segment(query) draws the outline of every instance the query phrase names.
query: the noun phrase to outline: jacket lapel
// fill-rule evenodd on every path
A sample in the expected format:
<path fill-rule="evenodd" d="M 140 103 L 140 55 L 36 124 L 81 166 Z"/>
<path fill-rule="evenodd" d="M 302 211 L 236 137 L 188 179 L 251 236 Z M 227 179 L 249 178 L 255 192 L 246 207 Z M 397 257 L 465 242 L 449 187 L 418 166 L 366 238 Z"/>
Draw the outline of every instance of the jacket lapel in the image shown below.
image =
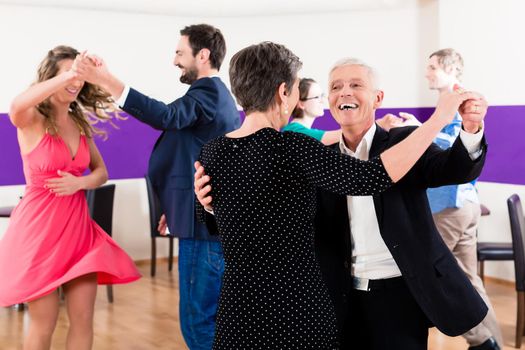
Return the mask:
<path fill-rule="evenodd" d="M 387 143 L 389 137 L 388 132 L 383 129 L 378 125 L 376 123 L 376 130 L 372 143 L 369 154 L 369 159 L 373 157 L 378 156 L 381 152 L 385 150 L 388 144 L 388 141 Z"/>
<path fill-rule="evenodd" d="M 344 224 L 345 236 L 344 238 L 347 249 L 345 250 L 347 253 L 346 260 L 351 261 L 352 244 L 351 239 L 351 232 L 350 223 L 348 219 L 348 207 L 347 196 L 341 195 L 337 195 L 335 200 L 334 207 L 338 212 L 338 216 L 344 217 Z M 338 142 L 330 147 L 337 152 L 341 154 L 340 146 Z"/>
<path fill-rule="evenodd" d="M 387 131 L 386 131 L 376 124 L 376 131 L 372 143 L 369 154 L 369 159 L 379 155 L 383 151 L 387 148 L 388 144 L 389 135 Z M 377 218 L 380 229 L 382 225 L 383 216 L 383 212 L 382 195 L 374 195 L 373 198 Z"/>
<path fill-rule="evenodd" d="M 369 159 L 373 157 L 378 155 L 387 148 L 388 144 L 389 134 L 383 129 L 377 125 L 376 131 L 374 135 L 372 143 L 369 154 Z M 376 214 L 380 228 L 383 216 L 382 195 L 377 195 L 373 197 Z M 343 217 L 348 218 L 348 205 L 346 200 L 346 196 L 337 196 L 342 201 L 335 207 L 342 212 L 340 214 L 345 216 Z M 347 231 L 346 239 L 348 239 L 348 246 L 351 247 L 351 229 L 348 220 L 346 225 Z M 330 146 L 335 150 L 340 153 L 340 148 L 338 142 L 337 144 Z"/>

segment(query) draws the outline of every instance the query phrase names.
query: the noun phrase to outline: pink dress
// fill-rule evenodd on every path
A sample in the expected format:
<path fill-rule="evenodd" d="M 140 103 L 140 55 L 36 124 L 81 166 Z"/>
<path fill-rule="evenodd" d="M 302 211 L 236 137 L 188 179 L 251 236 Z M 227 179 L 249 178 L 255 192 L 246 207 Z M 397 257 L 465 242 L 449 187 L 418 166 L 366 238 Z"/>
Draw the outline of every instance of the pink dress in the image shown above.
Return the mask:
<path fill-rule="evenodd" d="M 57 170 L 69 172 L 76 176 L 81 176 L 90 163 L 89 145 L 85 136 L 80 136 L 80 144 L 76 156 L 72 157 L 68 147 L 61 137 L 46 133 L 38 145 L 28 154 L 22 155 L 27 186 L 23 198 L 13 211 L 8 228 L 0 242 L 0 307 L 34 300 L 52 292 L 61 285 L 83 275 L 96 272 L 99 284 L 115 284 L 131 282 L 140 278 L 140 274 L 130 258 L 90 217 L 84 191 L 80 191 L 70 196 L 57 197 L 44 187 L 45 180 L 57 177 Z"/>

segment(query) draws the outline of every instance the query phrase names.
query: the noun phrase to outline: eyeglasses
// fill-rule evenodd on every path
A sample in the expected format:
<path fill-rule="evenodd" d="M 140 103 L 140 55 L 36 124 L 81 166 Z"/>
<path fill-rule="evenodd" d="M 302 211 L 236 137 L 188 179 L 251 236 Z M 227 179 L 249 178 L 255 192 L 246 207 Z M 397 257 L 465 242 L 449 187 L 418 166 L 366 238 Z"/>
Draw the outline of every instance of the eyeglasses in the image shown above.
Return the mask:
<path fill-rule="evenodd" d="M 326 96 L 323 92 L 321 95 L 310 97 L 302 99 L 299 100 L 304 101 L 306 101 L 315 99 L 322 100 L 326 98 Z"/>

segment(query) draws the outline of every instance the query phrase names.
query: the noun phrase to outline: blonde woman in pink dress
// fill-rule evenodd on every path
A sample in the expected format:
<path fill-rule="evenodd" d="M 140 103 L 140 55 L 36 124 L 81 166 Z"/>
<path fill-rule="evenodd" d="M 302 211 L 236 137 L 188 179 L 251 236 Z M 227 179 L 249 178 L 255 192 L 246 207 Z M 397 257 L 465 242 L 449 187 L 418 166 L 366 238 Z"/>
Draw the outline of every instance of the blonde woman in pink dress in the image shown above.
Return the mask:
<path fill-rule="evenodd" d="M 10 118 L 17 131 L 27 185 L 23 198 L 12 214 L 9 226 L 0 243 L 0 306 L 6 306 L 27 301 L 29 308 L 30 324 L 23 349 L 49 349 L 58 316 L 59 304 L 58 287 L 63 287 L 70 324 L 65 348 L 77 350 L 91 349 L 93 341 L 93 318 L 97 284 L 113 284 L 126 283 L 139 279 L 140 275 L 130 257 L 90 218 L 84 191 L 96 188 L 106 182 L 108 175 L 104 162 L 92 138 L 95 133 L 103 133 L 91 125 L 93 121 L 109 118 L 104 109 L 111 104 L 110 96 L 98 87 L 79 80 L 75 60 L 79 52 L 67 46 L 59 46 L 49 51 L 39 67 L 36 82 L 13 100 L 10 111 Z M 88 167 L 91 172 L 83 175 Z"/>

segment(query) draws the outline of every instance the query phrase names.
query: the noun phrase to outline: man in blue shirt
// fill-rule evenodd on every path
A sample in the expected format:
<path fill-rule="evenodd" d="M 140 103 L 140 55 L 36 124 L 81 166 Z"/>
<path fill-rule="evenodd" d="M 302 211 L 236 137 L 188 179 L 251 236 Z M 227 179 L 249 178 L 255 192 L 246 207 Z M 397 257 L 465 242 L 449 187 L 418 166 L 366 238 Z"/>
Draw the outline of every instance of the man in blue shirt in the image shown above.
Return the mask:
<path fill-rule="evenodd" d="M 469 279 L 489 308 L 489 311 L 483 322 L 463 335 L 472 350 L 497 349 L 504 344 L 494 311 L 481 280 L 477 273 L 477 229 L 481 213 L 478 195 L 473 182 L 469 183 L 430 188 L 426 191 L 435 224 L 444 241 L 454 255 Z M 462 56 L 453 49 L 448 48 L 437 51 L 431 54 L 428 60 L 426 75 L 430 89 L 436 90 L 441 94 L 452 90 L 455 85 L 459 85 L 464 66 Z M 434 142 L 442 149 L 450 148 L 460 133 L 462 121 L 461 115 L 456 113 L 454 120 L 440 132 Z M 400 118 L 389 114 L 377 122 L 383 127 L 387 129 L 391 127 L 420 124 L 415 117 L 407 113 L 401 113 Z"/>
<path fill-rule="evenodd" d="M 477 273 L 477 229 L 481 212 L 477 192 L 473 183 L 467 183 L 428 189 L 427 194 L 435 223 L 445 242 L 452 252 L 476 289 L 489 307 L 489 312 L 482 323 L 466 333 L 463 336 L 471 346 L 471 349 L 497 349 L 495 342 L 502 346 L 503 342 L 501 332 L 493 309 L 481 280 Z M 459 84 L 463 68 L 463 60 L 460 54 L 452 49 L 442 49 L 431 54 L 428 62 L 426 76 L 430 89 L 437 90 L 440 94 L 451 90 L 455 84 Z M 459 134 L 461 126 L 461 116 L 457 113 L 453 122 L 444 128 L 436 138 L 435 143 L 443 149 L 449 149 Z"/>

